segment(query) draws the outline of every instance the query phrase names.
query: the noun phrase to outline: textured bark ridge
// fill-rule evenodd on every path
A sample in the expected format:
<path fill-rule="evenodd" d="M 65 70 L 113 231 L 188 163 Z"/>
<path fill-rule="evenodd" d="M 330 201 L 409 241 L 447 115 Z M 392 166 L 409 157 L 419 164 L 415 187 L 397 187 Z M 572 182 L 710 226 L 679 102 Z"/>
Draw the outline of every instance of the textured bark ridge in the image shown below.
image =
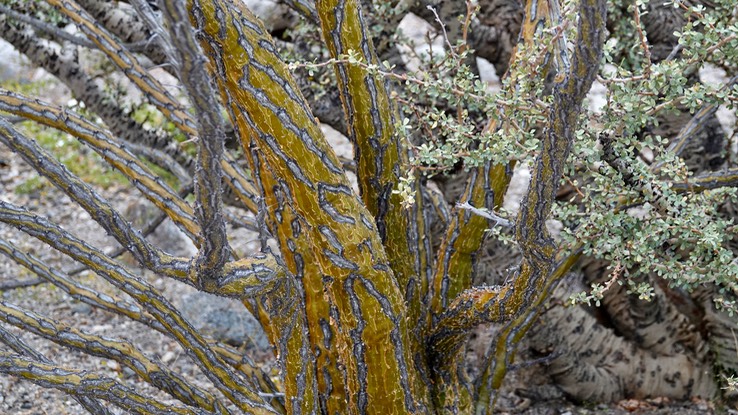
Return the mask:
<path fill-rule="evenodd" d="M 610 401 L 626 398 L 715 396 L 720 390 L 713 368 L 738 369 L 734 321 L 714 308 L 715 287 L 682 291 L 649 274 L 640 278 L 655 286 L 654 302 L 639 301 L 617 286 L 608 292 L 599 310 L 550 304 L 581 284 L 564 278 L 582 257 L 582 246 L 559 246 L 547 226 L 566 171 L 587 95 L 602 63 L 607 18 L 605 0 L 580 0 L 567 33 L 559 3 L 551 0 L 481 0 L 477 19 L 459 20 L 474 4 L 412 0 L 407 6 L 446 34 L 449 44 L 462 40 L 509 77 L 503 85 L 512 97 L 534 72 L 540 83 L 548 82 L 541 125 L 519 125 L 515 120 L 491 115 L 484 134 L 537 128 L 539 143 L 528 166 L 532 177 L 513 220 L 496 221 L 518 160 L 482 161 L 446 183 L 445 194 L 436 193 L 410 165 L 412 146 L 397 132 L 397 90 L 375 70 L 395 48 L 387 39 L 373 40 L 370 1 L 290 0 L 285 2 L 319 29 L 331 62 L 319 65 L 335 70 L 336 86 L 325 99 L 301 90 L 311 78 L 297 79 L 280 55 L 276 40 L 240 0 L 161 0 L 155 7 L 143 0 L 117 4 L 95 0 L 47 0 L 58 17 L 79 27 L 76 35 L 0 12 L 0 36 L 63 82 L 98 120 L 0 87 L 0 111 L 73 135 L 129 180 L 131 185 L 163 213 L 152 224 L 169 217 L 199 248 L 192 259 L 171 255 L 150 241 L 92 187 L 0 114 L 0 141 L 88 213 L 146 271 L 219 296 L 237 299 L 260 320 L 276 353 L 282 378 L 276 383 L 247 357 L 197 332 L 153 285 L 123 264 L 46 217 L 6 201 L 0 201 L 0 221 L 46 243 L 100 276 L 128 297 L 101 294 L 1 238 L 0 252 L 76 299 L 106 311 L 123 315 L 177 341 L 212 385 L 210 389 L 193 384 L 129 342 L 92 335 L 22 307 L 0 300 L 0 359 L 0 371 L 67 392 L 92 413 L 107 414 L 106 403 L 136 414 L 491 414 L 517 345 L 530 329 L 529 351 L 545 356 L 550 377 L 568 396 L 581 401 Z M 3 328 L 10 324 L 62 345 L 120 363 L 180 403 L 166 406 L 112 378 L 60 367 Z M 715 107 L 706 106 L 693 116 L 664 121 L 648 130 L 674 138 L 668 150 L 686 157 L 695 172 L 720 165 L 723 138 L 715 123 Z M 78 47 L 93 48 L 142 93 L 144 100 L 178 132 L 168 135 L 133 120 L 81 63 Z M 673 57 L 675 40 L 661 32 L 678 30 L 685 21 L 660 14 L 667 10 L 651 3 L 644 19 L 655 60 Z M 464 352 L 472 330 L 490 322 L 500 326 L 480 367 L 468 372 Z M 602 133 L 602 160 L 639 191 L 653 191 L 626 161 L 613 160 L 612 136 Z M 242 258 L 230 245 L 227 221 L 259 231 L 260 252 Z M 673 185 L 679 191 L 700 191 L 738 183 L 735 168 Z M 321 122 L 336 124 L 354 144 L 354 161 L 340 161 L 321 131 Z M 582 271 L 586 283 L 605 281 L 609 263 L 584 257 Z M 182 85 L 180 97 L 151 74 L 150 64 L 163 65 Z M 503 221 L 519 252 L 509 253 L 487 234 Z M 147 160 L 175 174 L 180 186 L 168 186 Z M 412 207 L 395 189 L 411 176 Z M 355 194 L 343 166 L 354 165 L 360 194 Z M 536 61 L 523 54 L 540 46 L 544 34 L 550 40 Z M 223 147 L 229 135 L 238 139 L 238 152 Z M 254 216 L 242 221 L 225 204 Z"/>
<path fill-rule="evenodd" d="M 377 412 L 401 413 L 418 411 L 411 388 L 416 381 L 407 345 L 409 341 L 404 303 L 399 286 L 389 265 L 372 215 L 353 193 L 339 161 L 327 143 L 269 36 L 248 10 L 226 3 L 192 2 L 192 16 L 196 26 L 203 34 L 203 46 L 210 56 L 225 100 L 236 117 L 234 121 L 245 145 L 254 142 L 263 156 L 263 161 L 276 178 L 285 196 L 284 203 L 293 206 L 296 218 L 289 222 L 280 221 L 280 217 L 273 218 L 279 233 L 292 232 L 295 223 L 309 241 L 321 274 L 305 283 L 323 285 L 324 297 L 306 298 L 306 309 L 324 312 L 317 315 L 307 315 L 313 337 L 326 336 L 331 343 L 330 348 L 343 363 L 348 405 L 360 412 Z M 283 248 L 285 258 L 295 254 Z M 261 189 L 268 193 L 274 189 Z"/>

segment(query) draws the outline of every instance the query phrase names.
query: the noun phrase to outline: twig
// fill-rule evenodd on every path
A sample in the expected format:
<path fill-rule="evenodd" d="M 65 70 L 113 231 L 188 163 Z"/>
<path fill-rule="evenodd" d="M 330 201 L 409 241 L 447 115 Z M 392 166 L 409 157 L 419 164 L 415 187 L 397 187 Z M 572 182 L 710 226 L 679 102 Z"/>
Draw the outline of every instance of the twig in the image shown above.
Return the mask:
<path fill-rule="evenodd" d="M 19 281 L 12 281 L 0 283 L 0 291 L 5 291 L 19 288 L 23 288 L 33 286 L 35 286 L 43 283 L 47 281 L 41 278 L 32 279 Z"/>
<path fill-rule="evenodd" d="M 675 59 L 678 54 L 684 49 L 684 45 L 680 43 L 678 44 L 677 44 L 666 58 L 665 60 L 668 61 Z"/>
<path fill-rule="evenodd" d="M 493 212 L 487 209 L 483 209 L 477 208 L 471 205 L 467 202 L 462 203 L 457 203 L 456 207 L 460 209 L 468 210 L 477 215 L 491 220 L 495 221 L 497 225 L 507 228 L 512 228 L 514 224 L 510 221 L 497 215 Z"/>
<path fill-rule="evenodd" d="M 634 17 L 636 29 L 640 40 L 641 45 L 641 49 L 643 50 L 645 62 L 645 67 L 643 73 L 644 78 L 650 78 L 651 72 L 651 54 L 649 46 L 641 24 L 639 5 L 637 3 L 633 6 L 634 8 Z"/>
<path fill-rule="evenodd" d="M 435 8 L 430 5 L 425 7 L 432 12 L 435 18 L 436 22 L 440 25 L 443 35 L 444 40 L 449 48 L 449 52 L 454 58 L 458 58 L 454 48 L 451 44 L 446 30 L 445 25 L 440 18 L 435 9 Z"/>

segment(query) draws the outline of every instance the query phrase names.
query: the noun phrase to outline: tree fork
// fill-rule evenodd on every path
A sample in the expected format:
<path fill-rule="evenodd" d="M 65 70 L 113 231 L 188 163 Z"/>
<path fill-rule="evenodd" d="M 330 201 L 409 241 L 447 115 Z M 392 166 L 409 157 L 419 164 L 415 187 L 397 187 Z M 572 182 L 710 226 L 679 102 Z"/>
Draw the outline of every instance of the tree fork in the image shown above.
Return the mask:
<path fill-rule="evenodd" d="M 417 375 L 412 364 L 404 298 L 392 271 L 371 215 L 353 193 L 339 161 L 328 145 L 286 66 L 281 60 L 269 35 L 248 10 L 240 4 L 209 0 L 190 2 L 191 19 L 201 34 L 201 43 L 208 52 L 218 81 L 245 117 L 238 120 L 240 134 L 252 134 L 264 159 L 281 182 L 314 243 L 314 259 L 323 271 L 323 288 L 336 306 L 336 348 L 346 367 L 350 407 L 361 413 L 408 413 L 425 412 L 428 405 L 416 400 L 413 390 Z"/>

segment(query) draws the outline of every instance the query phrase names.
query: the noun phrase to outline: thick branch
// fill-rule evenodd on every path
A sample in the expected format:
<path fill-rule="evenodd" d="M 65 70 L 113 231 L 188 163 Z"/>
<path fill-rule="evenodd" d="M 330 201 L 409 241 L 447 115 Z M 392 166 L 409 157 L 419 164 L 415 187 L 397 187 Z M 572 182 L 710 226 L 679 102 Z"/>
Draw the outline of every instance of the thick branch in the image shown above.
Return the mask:
<path fill-rule="evenodd" d="M 475 382 L 477 399 L 476 404 L 476 415 L 493 415 L 496 401 L 496 394 L 501 387 L 509 366 L 515 355 L 516 346 L 534 324 L 541 313 L 546 308 L 542 307 L 550 298 L 558 284 L 577 262 L 581 256 L 581 246 L 573 248 L 573 252 L 560 262 L 553 273 L 548 279 L 542 292 L 524 312 L 506 323 L 504 327 L 498 333 L 497 340 L 491 343 L 485 357 L 484 370 Z"/>
<path fill-rule="evenodd" d="M 442 316 L 432 336 L 432 351 L 442 357 L 456 354 L 461 344 L 461 333 L 483 320 L 495 321 L 518 316 L 540 295 L 551 273 L 555 258 L 555 245 L 548 232 L 545 222 L 550 212 L 575 133 L 582 102 L 593 81 L 598 69 L 604 40 L 606 7 L 604 0 L 583 0 L 580 6 L 578 36 L 570 72 L 566 73 L 563 81 L 555 85 L 553 93 L 554 98 L 549 118 L 547 131 L 533 171 L 530 186 L 521 204 L 521 209 L 516 220 L 516 236 L 523 255 L 523 262 L 512 283 L 501 287 L 469 290 L 460 295 Z"/>
<path fill-rule="evenodd" d="M 407 144 L 395 130 L 399 111 L 389 98 L 389 86 L 386 80 L 370 74 L 364 66 L 338 62 L 334 64 L 345 115 L 347 120 L 357 166 L 357 177 L 362 200 L 373 217 L 387 253 L 390 264 L 408 306 L 408 321 L 412 322 L 412 354 L 423 355 L 423 336 L 417 331 L 427 326 L 428 315 L 423 301 L 427 295 L 432 263 L 430 241 L 423 215 L 423 199 L 419 180 L 414 180 L 415 203 L 411 209 L 405 209 L 403 196 L 393 192 L 402 178 L 407 176 L 410 165 Z M 325 42 L 333 58 L 337 59 L 344 54 L 354 53 L 367 65 L 378 65 L 379 61 L 370 36 L 367 20 L 363 15 L 361 5 L 355 0 L 346 1 L 318 0 L 316 5 L 321 22 Z M 425 386 L 417 385 L 417 395 L 419 399 L 425 391 Z"/>
<path fill-rule="evenodd" d="M 497 221 L 493 221 L 456 206 L 453 210 L 450 224 L 443 239 L 439 250 L 431 300 L 431 309 L 437 319 L 444 320 L 449 313 L 443 310 L 463 292 L 471 287 L 476 255 L 482 247 L 487 234 L 486 229 L 496 225 Z M 461 384 L 469 381 L 464 376 L 463 360 L 459 351 L 469 332 L 454 328 L 452 338 L 448 343 L 451 347 L 442 346 L 438 349 L 433 343 L 437 341 L 434 334 L 431 340 L 431 351 L 434 364 L 436 395 L 444 399 L 436 404 L 448 411 L 458 413 L 470 410 L 472 397 L 469 391 L 472 387 Z M 493 165 L 489 161 L 472 171 L 459 204 L 495 211 L 501 207 L 505 193 L 511 179 L 515 161 L 507 164 Z M 524 45 L 531 46 L 543 29 L 558 21 L 557 8 L 549 3 L 536 0 L 526 1 L 526 16 L 521 36 Z M 492 132 L 499 128 L 505 131 L 513 127 L 504 121 L 500 126 L 493 118 L 485 128 L 485 132 Z M 542 82 L 552 66 L 545 64 L 539 70 Z M 511 60 L 511 65 L 521 57 L 514 53 Z M 435 330 L 443 327 L 449 323 L 438 324 Z M 515 88 L 515 84 L 508 87 Z"/>
<path fill-rule="evenodd" d="M 285 296 L 290 299 L 289 303 L 282 303 L 266 297 L 245 304 L 260 320 L 277 352 L 283 375 L 288 413 L 296 412 L 309 413 L 317 412 L 320 407 L 328 413 L 347 413 L 347 398 L 338 354 L 330 345 L 335 330 L 327 323 L 330 316 L 330 306 L 321 287 L 323 275 L 320 265 L 309 259 L 313 254 L 308 234 L 302 230 L 305 225 L 297 214 L 279 181 L 256 149 L 255 143 L 251 142 L 247 154 L 252 170 L 254 180 L 264 195 L 260 210 L 263 226 L 276 236 L 282 253 L 287 251 L 290 255 L 283 255 L 286 267 L 295 275 L 295 284 L 285 284 Z"/>
<path fill-rule="evenodd" d="M 196 214 L 201 227 L 202 245 L 195 263 L 198 277 L 207 280 L 212 279 L 219 274 L 228 258 L 229 252 L 225 224 L 222 211 L 221 182 L 222 172 L 219 163 L 223 157 L 225 137 L 223 130 L 223 123 L 218 110 L 219 106 L 205 68 L 206 60 L 192 32 L 187 13 L 183 3 L 171 0 L 161 0 L 162 12 L 168 24 L 170 38 L 176 52 L 172 59 L 175 63 L 179 78 L 186 88 L 195 111 L 197 130 L 199 138 L 198 165 L 195 178 Z"/>
<path fill-rule="evenodd" d="M 472 170 L 460 203 L 453 208 L 449 225 L 439 248 L 437 266 L 433 282 L 432 310 L 435 315 L 441 313 L 453 299 L 464 290 L 471 287 L 476 255 L 483 245 L 488 229 L 496 225 L 494 221 L 476 214 L 459 206 L 470 205 L 476 208 L 485 208 L 492 211 L 498 210 L 502 205 L 507 187 L 512 176 L 512 166 L 497 165 L 493 166 L 488 162 L 481 167 Z"/>
<path fill-rule="evenodd" d="M 409 340 L 403 295 L 387 263 L 387 256 L 369 212 L 354 195 L 340 163 L 328 144 L 267 32 L 241 3 L 215 0 L 192 1 L 192 17 L 202 35 L 202 45 L 211 60 L 224 100 L 239 117 L 234 121 L 245 145 L 253 138 L 264 160 L 274 173 L 304 224 L 299 230 L 308 233 L 313 249 L 313 258 L 323 271 L 322 289 L 335 303 L 336 318 L 332 321 L 342 328 L 334 340 L 338 351 L 344 358 L 350 401 L 361 413 L 400 413 L 420 411 L 411 388 L 416 376 L 408 346 Z M 280 223 L 281 230 L 293 224 Z"/>

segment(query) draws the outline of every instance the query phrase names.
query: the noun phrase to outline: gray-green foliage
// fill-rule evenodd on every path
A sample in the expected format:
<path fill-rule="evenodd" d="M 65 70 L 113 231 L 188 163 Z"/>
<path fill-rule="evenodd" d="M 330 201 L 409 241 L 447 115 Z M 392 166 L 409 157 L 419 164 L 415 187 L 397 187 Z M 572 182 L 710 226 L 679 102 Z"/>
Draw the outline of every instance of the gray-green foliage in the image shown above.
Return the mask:
<path fill-rule="evenodd" d="M 686 107 L 692 113 L 707 105 L 724 105 L 733 111 L 738 94 L 738 85 L 688 84 L 687 79 L 703 63 L 707 62 L 727 68 L 734 67 L 738 53 L 738 28 L 730 2 L 721 1 L 715 10 L 708 12 L 700 5 L 691 7 L 674 2 L 674 7 L 685 8 L 690 20 L 678 39 L 683 50 L 680 58 L 644 65 L 643 50 L 638 47 L 638 37 L 628 36 L 633 30 L 615 33 L 609 42 L 604 64 L 610 65 L 616 70 L 603 76 L 607 86 L 607 102 L 601 115 L 593 116 L 594 122 L 585 123 L 575 150 L 576 159 L 571 165 L 571 175 L 578 178 L 581 192 L 586 196 L 578 209 L 562 205 L 559 210 L 560 218 L 568 224 L 565 239 L 570 243 L 583 242 L 586 254 L 604 258 L 622 266 L 625 276 L 653 272 L 670 280 L 674 285 L 688 289 L 696 284 L 715 283 L 735 293 L 738 289 L 738 263 L 729 243 L 736 238 L 734 220 L 718 211 L 724 203 L 736 200 L 736 189 L 724 188 L 699 192 L 676 191 L 671 185 L 688 181 L 692 174 L 681 158 L 666 150 L 669 144 L 668 138 L 638 134 L 647 126 L 656 122 L 659 114 Z M 603 161 L 597 137 L 604 132 L 617 136 L 613 146 L 615 155 L 629 166 L 639 185 L 624 181 L 621 173 Z M 718 296 L 714 301 L 732 315 L 736 310 L 734 302 Z M 632 290 L 644 298 L 651 296 L 648 285 L 630 283 Z M 576 296 L 578 300 L 600 299 L 602 286 L 593 286 L 593 294 Z M 630 50 L 632 59 L 616 60 L 626 50 Z M 654 156 L 649 162 L 638 156 L 646 152 Z"/>
<path fill-rule="evenodd" d="M 652 63 L 644 47 L 645 30 L 635 28 L 633 7 L 639 7 L 640 15 L 646 14 L 646 3 L 639 0 L 635 5 L 620 1 L 611 2 L 610 12 L 613 25 L 602 62 L 600 80 L 607 87 L 606 103 L 600 112 L 584 112 L 566 176 L 582 196 L 576 203 L 560 201 L 553 217 L 565 225 L 561 237 L 565 249 L 580 247 L 586 255 L 606 259 L 622 270 L 617 282 L 628 284 L 632 292 L 644 299 L 652 298 L 652 289 L 647 283 L 630 281 L 628 277 L 651 272 L 669 279 L 673 285 L 687 289 L 697 284 L 714 283 L 737 294 L 738 290 L 738 259 L 729 245 L 737 236 L 734 221 L 719 210 L 727 201 L 738 201 L 738 194 L 732 187 L 687 193 L 672 188 L 673 183 L 686 183 L 693 174 L 680 156 L 668 151 L 669 139 L 642 133 L 645 128 L 658 123 L 658 116 L 686 108 L 692 113 L 707 105 L 724 105 L 733 111 L 738 97 L 738 85 L 690 84 L 688 80 L 705 62 L 730 70 L 738 65 L 738 28 L 732 0 L 717 0 L 713 9 L 677 1 L 671 5 L 684 13 L 688 22 L 678 35 L 681 52 L 677 58 Z M 467 53 L 461 42 L 450 50 L 418 55 L 420 65 L 417 71 L 399 74 L 378 66 L 366 65 L 370 72 L 403 83 L 398 98 L 404 112 L 397 130 L 413 143 L 413 165 L 428 175 L 442 174 L 462 162 L 467 169 L 489 160 L 501 164 L 516 159 L 521 166 L 531 163 L 539 146 L 539 134 L 546 121 L 549 102 L 545 80 L 536 74 L 542 62 L 546 62 L 559 41 L 572 38 L 575 24 L 569 20 L 576 2 L 568 1 L 561 6 L 564 19 L 558 29 L 540 33 L 540 40 L 530 51 L 519 46 L 517 62 L 509 69 L 500 92 L 492 93 L 463 62 Z M 600 134 L 614 135 L 613 154 L 632 176 L 631 181 L 604 160 Z M 572 302 L 599 302 L 606 287 L 596 283 L 590 292 L 572 296 Z M 715 303 L 733 315 L 738 309 L 730 298 L 717 297 Z M 406 196 L 409 205 L 413 198 L 409 178 L 401 183 L 398 192 Z M 491 120 L 514 128 L 486 130 L 484 125 Z M 313 71 L 325 65 L 320 64 L 304 64 Z M 342 58 L 356 64 L 357 58 L 351 54 Z"/>

